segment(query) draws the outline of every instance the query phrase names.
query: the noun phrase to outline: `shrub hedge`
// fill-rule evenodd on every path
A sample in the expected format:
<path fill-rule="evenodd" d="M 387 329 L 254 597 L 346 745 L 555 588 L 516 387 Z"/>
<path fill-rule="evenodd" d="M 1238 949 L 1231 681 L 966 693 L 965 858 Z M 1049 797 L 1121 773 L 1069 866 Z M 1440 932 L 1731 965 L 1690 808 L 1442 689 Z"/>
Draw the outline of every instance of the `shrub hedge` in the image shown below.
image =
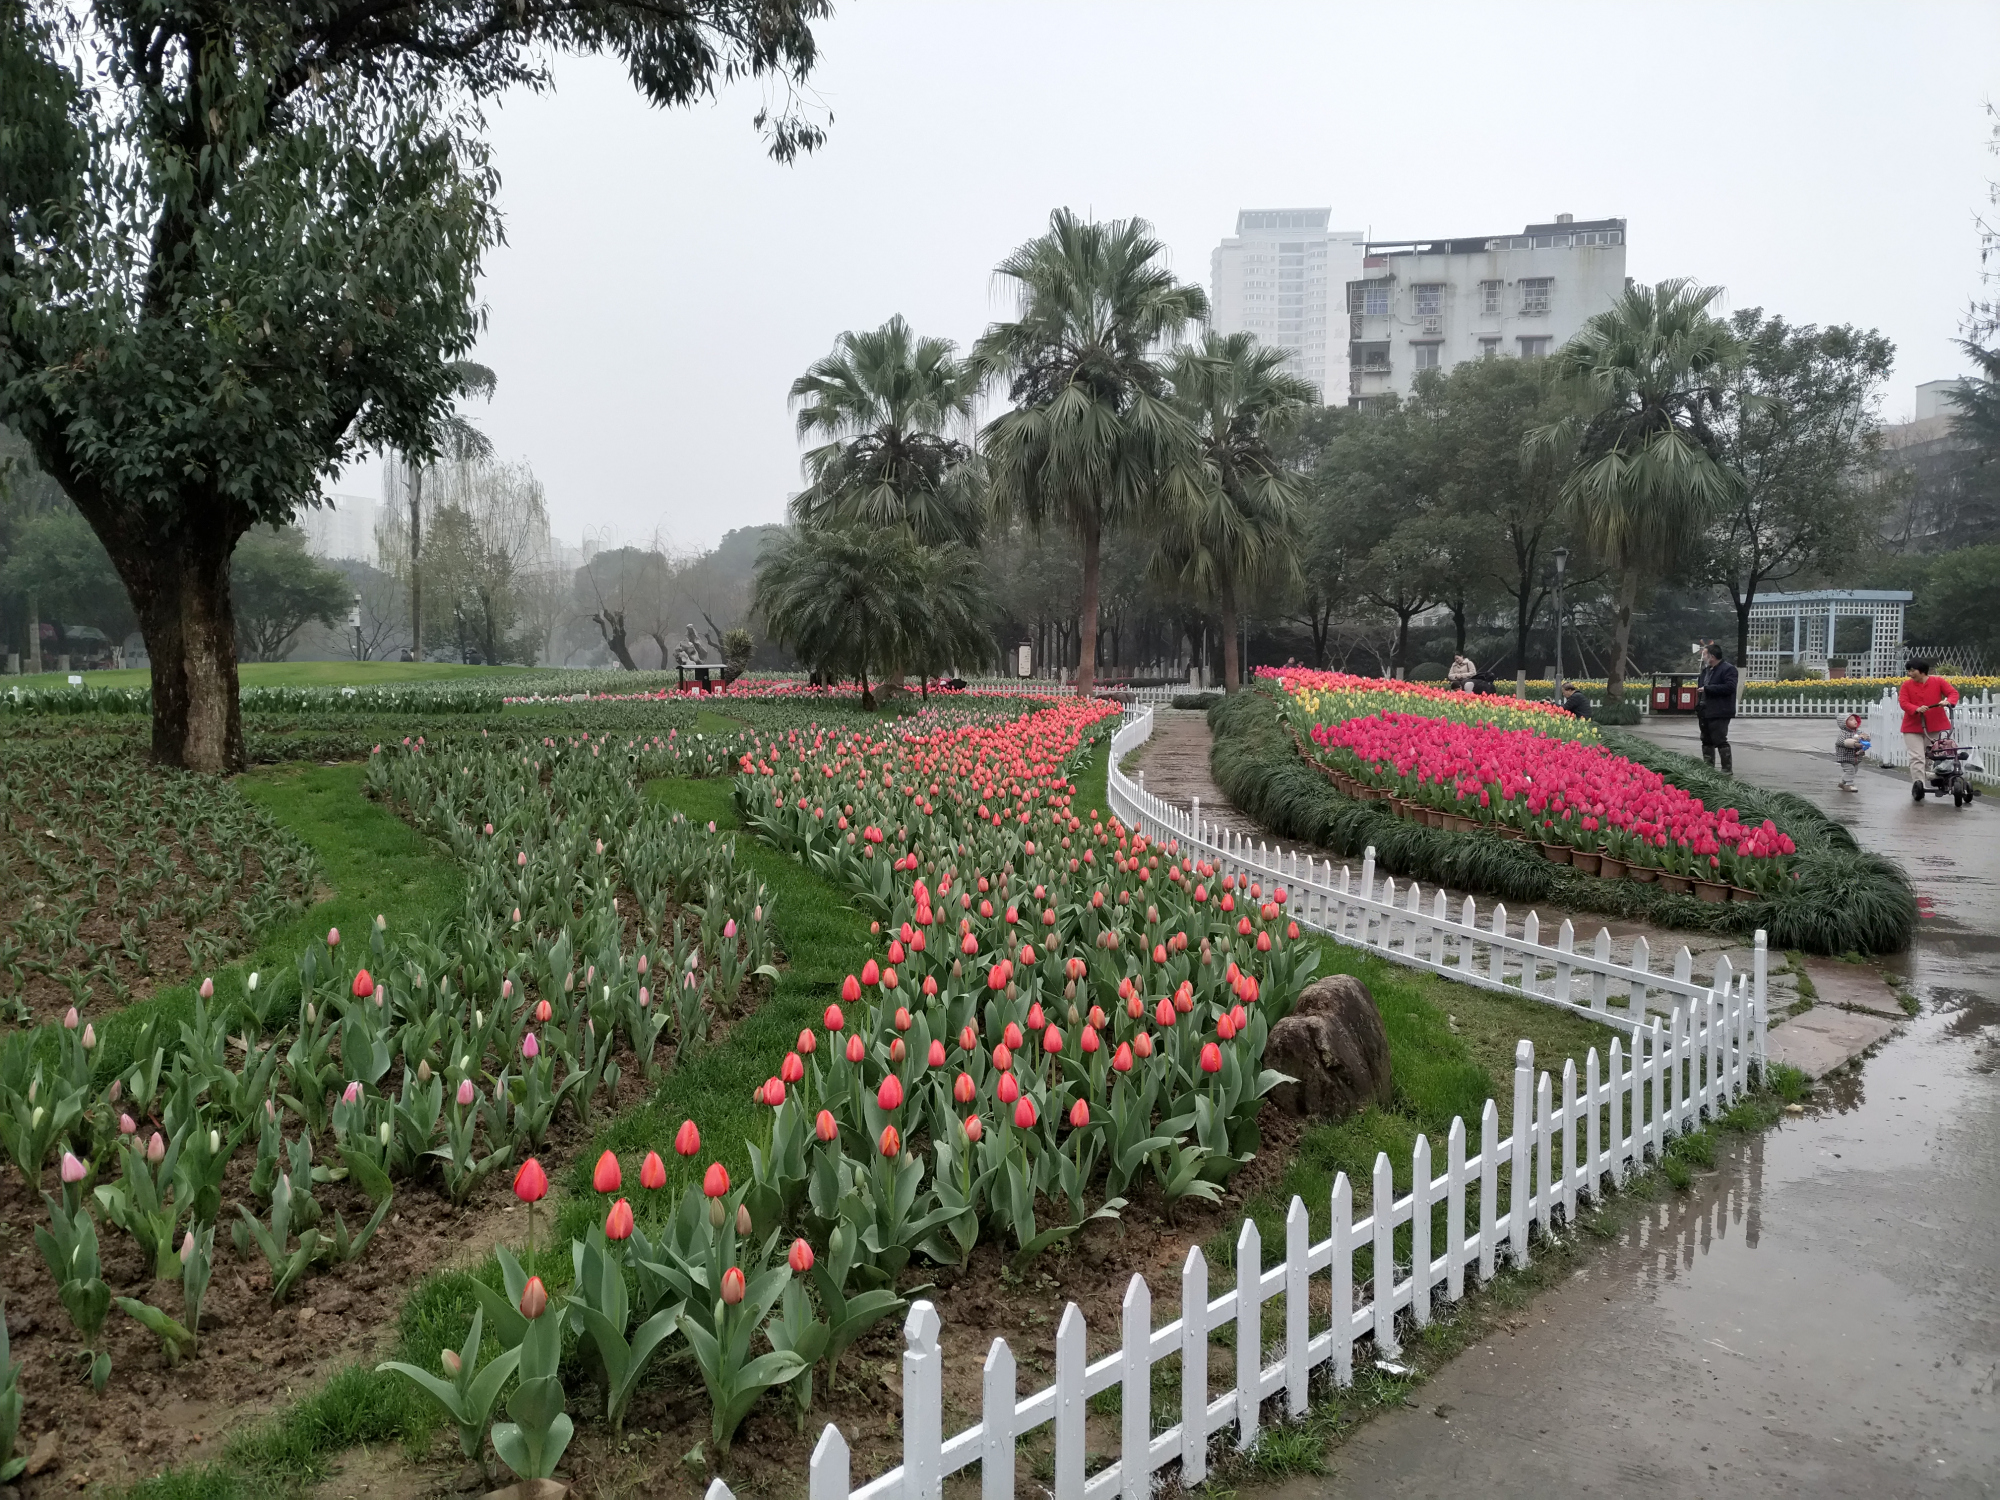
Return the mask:
<path fill-rule="evenodd" d="M 1712 904 L 1650 884 L 1602 879 L 1548 861 L 1528 846 L 1477 832 L 1455 833 L 1403 821 L 1384 806 L 1347 798 L 1301 758 L 1268 690 L 1243 691 L 1210 710 L 1214 780 L 1236 807 L 1278 836 L 1356 859 L 1371 845 L 1384 872 L 1506 901 L 1642 919 L 1670 928 L 1745 936 L 1764 927 L 1772 947 L 1824 954 L 1897 951 L 1907 946 L 1918 924 L 1915 899 L 1904 870 L 1890 858 L 1859 849 L 1848 830 L 1796 795 L 1756 788 L 1710 771 L 1699 761 L 1662 750 L 1634 736 L 1609 729 L 1603 739 L 1617 753 L 1661 772 L 1711 805 L 1734 805 L 1745 820 L 1770 818 L 1795 840 L 1798 880 L 1785 896 L 1762 902 Z"/>

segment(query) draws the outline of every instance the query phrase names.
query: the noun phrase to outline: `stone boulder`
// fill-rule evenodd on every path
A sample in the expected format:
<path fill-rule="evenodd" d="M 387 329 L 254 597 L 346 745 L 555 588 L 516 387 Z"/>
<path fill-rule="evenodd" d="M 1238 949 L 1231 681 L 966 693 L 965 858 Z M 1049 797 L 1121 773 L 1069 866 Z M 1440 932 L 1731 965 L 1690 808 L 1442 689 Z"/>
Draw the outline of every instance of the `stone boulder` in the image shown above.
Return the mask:
<path fill-rule="evenodd" d="M 1386 1108 L 1391 1103 L 1393 1086 L 1389 1046 L 1380 1014 L 1367 987 L 1352 976 L 1338 975 L 1320 979 L 1304 989 L 1294 1010 L 1270 1030 L 1262 1063 L 1296 1080 L 1276 1087 L 1269 1096 L 1272 1104 L 1288 1113 L 1323 1120 L 1341 1120 L 1375 1104 Z"/>

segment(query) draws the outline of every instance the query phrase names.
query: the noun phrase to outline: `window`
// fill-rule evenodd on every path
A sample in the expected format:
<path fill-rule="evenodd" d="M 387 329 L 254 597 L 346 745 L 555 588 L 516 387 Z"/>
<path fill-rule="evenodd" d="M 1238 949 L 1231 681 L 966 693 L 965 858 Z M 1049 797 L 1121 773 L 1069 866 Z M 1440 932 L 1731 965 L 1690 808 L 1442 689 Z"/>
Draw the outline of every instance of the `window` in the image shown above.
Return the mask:
<path fill-rule="evenodd" d="M 1482 314 L 1488 316 L 1498 316 L 1501 311 L 1501 302 L 1504 282 L 1497 280 L 1485 280 L 1480 283 L 1480 309 Z"/>
<path fill-rule="evenodd" d="M 1413 365 L 1418 371 L 1439 368 L 1441 344 L 1436 342 L 1413 343 Z"/>
<path fill-rule="evenodd" d="M 1389 311 L 1389 298 L 1390 288 L 1388 282 L 1368 282 L 1350 287 L 1350 313 L 1366 316 L 1386 316 Z"/>
<path fill-rule="evenodd" d="M 1549 311 L 1553 278 L 1549 277 L 1521 278 L 1518 283 L 1521 300 L 1521 312 L 1525 315 L 1546 315 Z"/>
<path fill-rule="evenodd" d="M 1413 287 L 1415 299 L 1415 313 L 1421 317 L 1442 315 L 1444 286 L 1440 284 L 1418 284 Z"/>
<path fill-rule="evenodd" d="M 1480 349 L 1480 356 L 1482 360 L 1491 360 L 1498 356 L 1500 340 L 1496 338 L 1483 338 L 1479 341 Z"/>
<path fill-rule="evenodd" d="M 1549 352 L 1552 341 L 1551 337 L 1523 337 L 1518 340 L 1521 358 L 1525 360 L 1544 358 Z"/>

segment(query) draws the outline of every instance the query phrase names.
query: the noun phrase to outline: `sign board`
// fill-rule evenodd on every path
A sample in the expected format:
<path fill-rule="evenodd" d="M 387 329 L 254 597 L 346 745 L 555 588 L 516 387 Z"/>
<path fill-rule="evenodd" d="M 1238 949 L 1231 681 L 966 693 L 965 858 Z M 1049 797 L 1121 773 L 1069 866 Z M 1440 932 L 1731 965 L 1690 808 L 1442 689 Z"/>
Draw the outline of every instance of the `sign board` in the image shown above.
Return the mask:
<path fill-rule="evenodd" d="M 68 684 L 72 686 L 83 686 L 83 677 L 75 673 L 70 673 L 67 678 Z"/>
<path fill-rule="evenodd" d="M 1023 642 L 1018 648 L 1018 656 L 1017 675 L 1023 678 L 1030 677 L 1032 670 L 1032 644 Z"/>

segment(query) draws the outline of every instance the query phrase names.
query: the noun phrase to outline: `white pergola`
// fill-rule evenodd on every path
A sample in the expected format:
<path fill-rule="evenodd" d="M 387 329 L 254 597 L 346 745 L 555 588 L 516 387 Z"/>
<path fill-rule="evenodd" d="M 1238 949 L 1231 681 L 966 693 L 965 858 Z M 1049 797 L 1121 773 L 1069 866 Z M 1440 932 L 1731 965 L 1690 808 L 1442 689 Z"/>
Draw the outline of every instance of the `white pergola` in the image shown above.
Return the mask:
<path fill-rule="evenodd" d="M 1750 606 L 1747 674 L 1754 680 L 1774 680 L 1785 666 L 1798 665 L 1825 671 L 1829 657 L 1840 656 L 1847 661 L 1847 675 L 1859 677 L 1890 677 L 1902 674 L 1905 612 L 1914 595 L 1904 590 L 1821 590 L 1758 596 Z M 1860 618 L 1871 622 L 1868 648 L 1860 652 L 1836 650 L 1839 620 Z"/>

